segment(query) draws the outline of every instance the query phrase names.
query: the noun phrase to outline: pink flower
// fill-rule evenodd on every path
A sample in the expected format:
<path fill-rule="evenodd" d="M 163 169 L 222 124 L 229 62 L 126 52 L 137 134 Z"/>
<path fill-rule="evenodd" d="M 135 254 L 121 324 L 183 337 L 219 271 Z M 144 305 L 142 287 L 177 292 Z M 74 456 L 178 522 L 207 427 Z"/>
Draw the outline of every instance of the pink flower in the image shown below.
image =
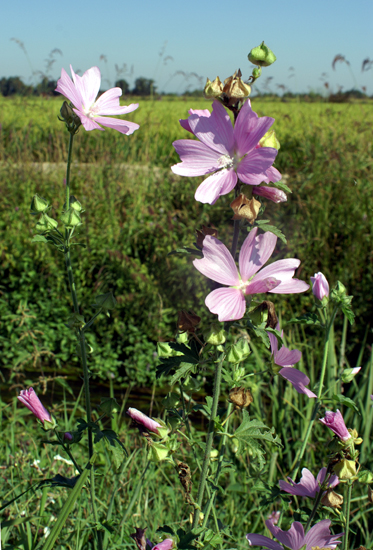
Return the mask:
<path fill-rule="evenodd" d="M 321 301 L 325 296 L 328 297 L 329 295 L 329 285 L 327 280 L 324 275 L 320 272 L 316 273 L 315 273 L 314 277 L 311 277 L 312 289 L 312 291 L 314 295 L 317 299 Z"/>
<path fill-rule="evenodd" d="M 127 410 L 127 414 L 138 424 L 139 424 L 143 426 L 148 430 L 149 430 L 158 434 L 158 428 L 162 427 L 159 423 L 155 421 L 140 411 L 134 408 L 130 408 Z"/>
<path fill-rule="evenodd" d="M 289 477 L 287 478 L 290 483 L 288 483 L 282 480 L 279 481 L 280 489 L 290 494 L 304 497 L 315 498 L 316 494 L 320 491 L 320 486 L 324 483 L 327 471 L 327 468 L 323 467 L 319 472 L 316 479 L 310 471 L 306 468 L 302 468 L 302 476 L 300 481 L 296 483 Z M 327 485 L 324 489 L 332 488 L 339 484 L 338 476 L 334 475 L 331 475 L 328 480 Z"/>
<path fill-rule="evenodd" d="M 308 283 L 292 278 L 296 269 L 301 262 L 296 259 L 279 260 L 260 270 L 267 261 L 275 249 L 277 238 L 273 233 L 269 232 L 257 236 L 257 228 L 253 228 L 243 243 L 239 256 L 240 275 L 233 258 L 226 246 L 219 240 L 211 236 L 206 236 L 203 241 L 203 258 L 193 261 L 194 266 L 205 276 L 221 284 L 230 286 L 230 288 L 219 288 L 213 291 L 206 297 L 205 304 L 212 313 L 218 314 L 219 321 L 228 321 L 242 319 L 246 309 L 245 295 L 249 295 L 268 292 L 283 294 L 299 293 L 306 291 L 309 287 Z"/>
<path fill-rule="evenodd" d="M 152 550 L 171 550 L 172 547 L 173 549 L 174 543 L 175 542 L 171 539 L 165 539 L 165 540 L 155 546 L 153 546 Z"/>
<path fill-rule="evenodd" d="M 312 391 L 305 387 L 310 383 L 310 379 L 302 372 L 294 368 L 292 368 L 294 364 L 300 361 L 302 354 L 299 350 L 290 350 L 283 345 L 278 351 L 278 341 L 276 337 L 273 333 L 267 332 L 270 340 L 271 350 L 275 365 L 284 367 L 279 372 L 280 375 L 291 383 L 298 393 L 302 393 L 306 395 L 310 398 L 316 398 L 317 396 Z M 280 331 L 280 326 L 278 322 L 276 330 Z M 283 331 L 281 331 L 281 336 L 283 336 Z"/>
<path fill-rule="evenodd" d="M 325 412 L 325 418 L 319 420 L 329 428 L 343 441 L 347 441 L 351 436 L 351 435 L 348 431 L 343 419 L 342 415 L 338 409 L 336 412 L 328 411 Z"/>
<path fill-rule="evenodd" d="M 28 390 L 22 390 L 17 398 L 43 423 L 46 421 L 52 423 L 53 421 L 51 416 L 48 410 L 43 406 L 35 392 L 31 386 Z"/>
<path fill-rule="evenodd" d="M 195 199 L 203 203 L 214 204 L 220 196 L 227 194 L 234 189 L 239 178 L 243 183 L 256 186 L 263 182 L 276 181 L 281 180 L 281 174 L 271 166 L 277 156 L 277 149 L 270 147 L 258 147 L 259 141 L 273 124 L 274 119 L 269 117 L 259 117 L 252 110 L 248 99 L 241 109 L 234 127 L 226 110 L 218 101 L 214 101 L 212 114 L 206 110 L 191 110 L 188 119 L 180 121 L 181 126 L 195 135 L 199 141 L 189 140 L 177 140 L 173 144 L 182 162 L 170 167 L 174 173 L 184 176 L 199 176 L 214 173 L 203 181 L 196 191 Z"/>
<path fill-rule="evenodd" d="M 99 124 L 112 128 L 126 135 L 130 135 L 139 128 L 138 124 L 123 120 L 106 117 L 106 115 L 121 115 L 129 113 L 137 109 L 138 104 L 133 104 L 121 107 L 119 103 L 119 98 L 122 94 L 122 90 L 118 87 L 108 90 L 95 100 L 100 90 L 101 78 L 99 67 L 93 67 L 86 71 L 82 77 L 74 73 L 71 65 L 72 80 L 63 68 L 61 72 L 61 77 L 58 81 L 56 91 L 60 93 L 70 100 L 74 107 L 74 111 L 80 118 L 83 126 L 88 131 L 95 129 L 104 130 Z"/>
<path fill-rule="evenodd" d="M 263 546 L 271 550 L 284 550 L 285 547 L 291 550 L 311 550 L 315 547 L 333 549 L 342 541 L 338 540 L 345 533 L 340 533 L 337 535 L 331 535 L 330 528 L 331 520 L 322 520 L 316 524 L 305 534 L 302 524 L 296 521 L 292 523 L 291 527 L 288 531 L 284 531 L 274 525 L 270 519 L 265 522 L 272 535 L 279 540 L 281 545 L 268 537 L 251 533 L 247 534 L 246 537 L 250 545 Z"/>

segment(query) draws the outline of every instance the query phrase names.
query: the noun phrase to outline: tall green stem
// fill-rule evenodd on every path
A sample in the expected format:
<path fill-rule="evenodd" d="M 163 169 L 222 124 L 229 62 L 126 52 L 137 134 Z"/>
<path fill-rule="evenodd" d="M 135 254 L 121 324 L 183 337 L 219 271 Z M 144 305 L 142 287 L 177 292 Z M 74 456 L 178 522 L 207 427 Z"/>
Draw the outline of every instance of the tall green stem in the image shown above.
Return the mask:
<path fill-rule="evenodd" d="M 343 550 L 349 550 L 348 544 L 349 532 L 350 509 L 351 502 L 352 488 L 353 483 L 349 480 L 348 483 L 346 494 L 347 492 L 345 503 L 345 513 L 346 523 L 345 532 L 343 540 Z"/>
<path fill-rule="evenodd" d="M 304 455 L 306 448 L 317 413 L 321 405 L 321 398 L 323 391 L 324 380 L 326 371 L 327 362 L 329 345 L 329 341 L 331 330 L 333 326 L 338 307 L 336 306 L 331 316 L 326 328 L 325 336 L 324 349 L 321 372 L 318 393 L 307 429 L 299 454 L 296 466 L 294 471 L 292 475 L 294 479 L 295 479 L 299 469 L 301 461 Z"/>
<path fill-rule="evenodd" d="M 317 495 L 313 508 L 309 517 L 305 528 L 305 529 L 306 534 L 312 522 L 317 510 L 319 505 L 324 491 L 320 490 Z"/>

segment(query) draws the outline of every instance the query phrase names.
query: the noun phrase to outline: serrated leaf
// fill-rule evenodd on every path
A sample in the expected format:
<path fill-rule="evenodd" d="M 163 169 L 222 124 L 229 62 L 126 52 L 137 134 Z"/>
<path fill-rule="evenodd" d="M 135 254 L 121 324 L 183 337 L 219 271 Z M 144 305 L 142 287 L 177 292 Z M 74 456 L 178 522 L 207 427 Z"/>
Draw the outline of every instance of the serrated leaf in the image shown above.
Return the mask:
<path fill-rule="evenodd" d="M 237 454 L 241 454 L 246 448 L 250 454 L 259 464 L 259 469 L 262 469 L 265 463 L 264 450 L 259 441 L 266 441 L 278 446 L 282 446 L 280 439 L 275 433 L 274 428 L 269 428 L 262 422 L 256 419 L 250 420 L 248 412 L 244 410 L 243 413 L 243 420 L 238 429 L 234 432 L 234 436 L 237 440 L 239 444 Z M 258 466 L 253 459 L 252 465 L 256 470 Z"/>
<path fill-rule="evenodd" d="M 360 415 L 361 415 L 360 411 L 357 406 L 353 400 L 341 394 L 333 394 L 332 398 L 335 403 L 338 404 L 344 405 L 353 410 Z"/>
<path fill-rule="evenodd" d="M 169 374 L 172 369 L 178 367 L 182 364 L 187 363 L 193 365 L 197 365 L 199 362 L 199 358 L 198 351 L 195 344 L 193 342 L 190 348 L 184 344 L 182 344 L 175 342 L 171 342 L 167 345 L 175 352 L 179 352 L 179 355 L 171 356 L 172 357 L 161 358 L 161 363 L 156 369 L 156 377 L 159 378 L 164 374 Z"/>
<path fill-rule="evenodd" d="M 304 324 L 318 326 L 323 326 L 321 323 L 317 314 L 310 312 L 295 318 L 290 319 L 287 324 L 295 323 L 298 324 Z"/>
<path fill-rule="evenodd" d="M 173 376 L 170 382 L 171 386 L 175 384 L 182 378 L 186 378 L 190 373 L 196 374 L 196 366 L 189 363 L 182 363 L 181 362 L 180 367 L 177 371 Z"/>
<path fill-rule="evenodd" d="M 270 342 L 269 337 L 265 329 L 260 327 L 255 326 L 248 318 L 247 323 L 247 325 L 249 329 L 253 330 L 256 336 L 261 339 L 264 345 L 268 348 L 270 347 Z"/>
<path fill-rule="evenodd" d="M 355 315 L 352 310 L 350 306 L 346 304 L 344 304 L 340 306 L 342 311 L 347 318 L 351 325 L 354 324 L 355 319 Z"/>
<path fill-rule="evenodd" d="M 271 225 L 268 225 L 268 220 L 259 220 L 261 221 L 257 221 L 257 225 L 264 231 L 270 231 L 284 242 L 284 244 L 288 244 L 285 236 L 280 229 L 275 226 Z"/>

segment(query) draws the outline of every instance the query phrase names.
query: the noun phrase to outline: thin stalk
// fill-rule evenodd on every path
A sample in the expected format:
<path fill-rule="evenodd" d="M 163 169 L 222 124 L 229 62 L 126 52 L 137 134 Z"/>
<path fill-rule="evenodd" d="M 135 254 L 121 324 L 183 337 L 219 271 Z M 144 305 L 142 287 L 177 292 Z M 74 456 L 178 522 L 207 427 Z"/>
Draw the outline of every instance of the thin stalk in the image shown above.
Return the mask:
<path fill-rule="evenodd" d="M 54 430 L 58 440 L 66 453 L 69 457 L 70 459 L 73 463 L 76 469 L 78 470 L 79 474 L 81 474 L 83 470 L 80 467 L 77 463 L 69 448 L 65 445 L 62 439 L 62 437 L 60 437 L 57 431 L 58 430 Z"/>
<path fill-rule="evenodd" d="M 349 550 L 348 545 L 349 530 L 350 510 L 351 499 L 352 489 L 352 482 L 350 481 L 349 480 L 346 492 L 347 493 L 346 497 L 345 508 L 345 514 L 346 522 L 345 533 L 343 541 L 343 550 Z"/>
<path fill-rule="evenodd" d="M 214 486 L 218 486 L 217 485 L 220 475 L 221 470 L 226 449 L 227 435 L 223 435 L 218 459 L 218 465 L 214 480 Z M 212 493 L 206 506 L 202 528 L 206 528 L 207 523 L 211 509 L 212 509 L 217 492 L 218 488 L 212 489 Z M 229 421 L 232 413 L 233 405 L 232 403 L 229 403 L 227 413 L 227 420 L 226 418 L 227 424 L 226 430 L 228 433 L 229 427 Z"/>
<path fill-rule="evenodd" d="M 145 476 L 148 469 L 151 461 L 149 460 L 148 460 L 145 468 L 137 485 L 133 494 L 129 505 L 126 511 L 123 516 L 122 521 L 122 525 L 126 520 L 128 516 L 136 502 L 139 493 L 141 488 L 144 481 Z"/>
<path fill-rule="evenodd" d="M 313 508 L 307 522 L 305 529 L 305 532 L 306 534 L 312 522 L 317 510 L 319 505 L 324 491 L 322 491 L 321 488 L 317 495 Z"/>
<path fill-rule="evenodd" d="M 331 330 L 333 326 L 338 307 L 336 306 L 331 316 L 329 323 L 326 328 L 323 357 L 320 380 L 319 385 L 318 395 L 315 401 L 314 406 L 310 420 L 307 429 L 302 446 L 299 453 L 297 463 L 295 469 L 293 473 L 293 478 L 295 479 L 299 469 L 301 461 L 303 457 L 314 422 L 318 411 L 321 405 L 321 398 L 323 391 L 324 380 L 325 376 L 328 356 L 329 345 L 329 341 Z"/>
<path fill-rule="evenodd" d="M 95 496 L 95 478 L 94 465 L 92 465 L 90 472 L 90 487 L 91 495 Z M 99 521 L 98 516 L 95 497 L 92 501 L 92 505 L 94 518 L 96 525 L 97 525 Z M 102 534 L 98 529 L 96 532 L 97 536 L 98 550 L 103 550 L 102 539 Z"/>
<path fill-rule="evenodd" d="M 214 436 L 215 426 L 214 421 L 216 417 L 220 393 L 223 363 L 225 356 L 224 352 L 223 352 L 216 368 L 215 373 L 213 396 L 210 419 L 209 422 L 207 435 L 205 451 L 199 483 L 197 498 L 197 508 L 195 509 L 192 527 L 193 530 L 197 527 L 205 489 L 207 476 L 210 463 L 210 458 Z"/>

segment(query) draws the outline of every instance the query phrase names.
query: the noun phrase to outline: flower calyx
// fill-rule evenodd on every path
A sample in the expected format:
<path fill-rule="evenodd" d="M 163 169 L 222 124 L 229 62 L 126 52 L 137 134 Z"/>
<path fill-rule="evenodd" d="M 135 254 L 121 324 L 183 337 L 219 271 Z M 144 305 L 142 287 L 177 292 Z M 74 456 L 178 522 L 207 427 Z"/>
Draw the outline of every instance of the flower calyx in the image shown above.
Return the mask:
<path fill-rule="evenodd" d="M 80 117 L 74 112 L 72 104 L 64 101 L 60 110 L 60 114 L 61 118 L 59 116 L 58 118 L 61 122 L 65 122 L 66 127 L 70 134 L 75 135 L 78 131 L 82 123 Z"/>
<path fill-rule="evenodd" d="M 45 212 L 49 209 L 49 205 L 47 201 L 42 197 L 40 197 L 37 193 L 32 199 L 31 205 L 30 207 L 31 213 L 32 215 L 36 215 L 41 214 Z"/>

